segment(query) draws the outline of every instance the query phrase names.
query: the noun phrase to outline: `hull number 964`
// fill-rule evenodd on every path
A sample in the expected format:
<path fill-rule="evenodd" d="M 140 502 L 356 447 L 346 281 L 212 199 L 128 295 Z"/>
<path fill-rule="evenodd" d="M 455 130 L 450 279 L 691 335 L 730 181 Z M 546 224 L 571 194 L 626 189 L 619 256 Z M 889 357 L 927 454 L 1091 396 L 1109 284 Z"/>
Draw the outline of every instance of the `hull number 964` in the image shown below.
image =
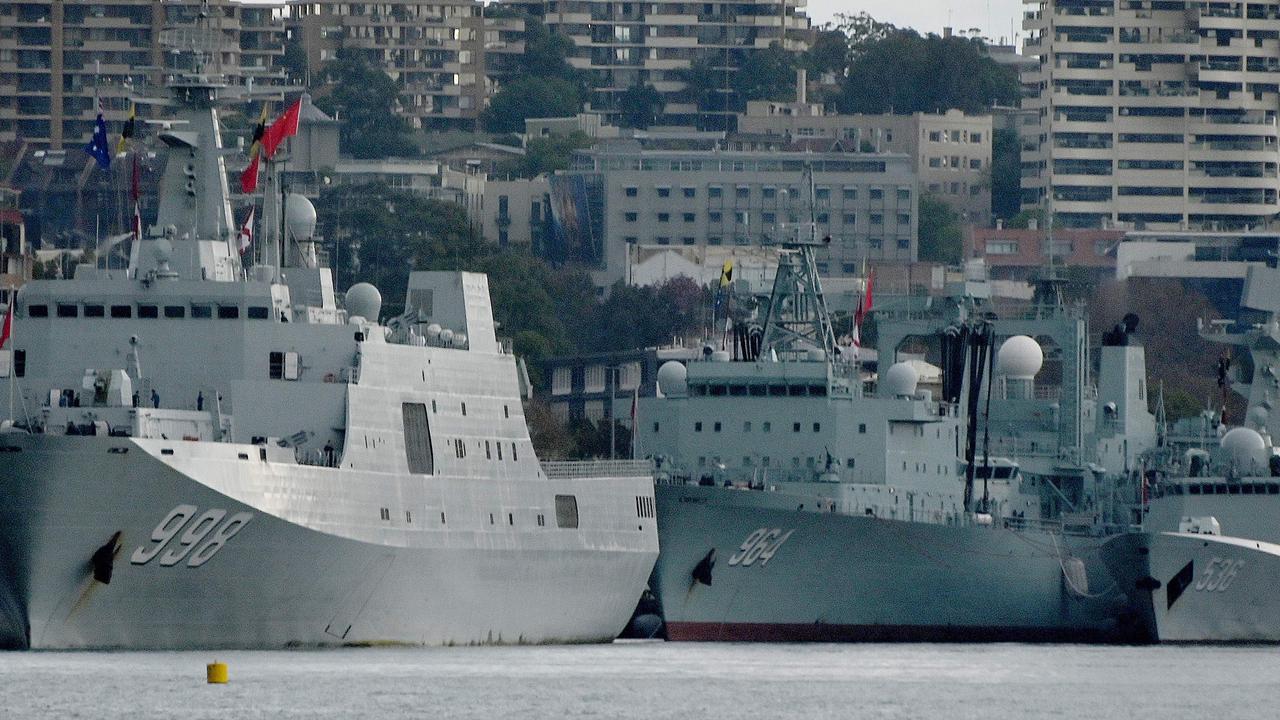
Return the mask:
<path fill-rule="evenodd" d="M 196 506 L 183 504 L 172 509 L 156 527 L 151 534 L 152 544 L 137 547 L 131 557 L 131 564 L 146 565 L 159 555 L 159 565 L 167 567 L 173 566 L 185 560 L 187 567 L 198 568 L 207 562 L 253 518 L 253 513 L 241 512 L 227 517 L 227 510 L 212 508 L 199 514 Z M 174 546 L 162 553 L 176 539 Z"/>
<path fill-rule="evenodd" d="M 794 530 L 783 530 L 779 528 L 759 528 L 750 534 L 740 546 L 738 551 L 728 561 L 728 566 L 750 566 L 758 561 L 761 567 L 765 566 L 783 544 L 792 534 Z"/>

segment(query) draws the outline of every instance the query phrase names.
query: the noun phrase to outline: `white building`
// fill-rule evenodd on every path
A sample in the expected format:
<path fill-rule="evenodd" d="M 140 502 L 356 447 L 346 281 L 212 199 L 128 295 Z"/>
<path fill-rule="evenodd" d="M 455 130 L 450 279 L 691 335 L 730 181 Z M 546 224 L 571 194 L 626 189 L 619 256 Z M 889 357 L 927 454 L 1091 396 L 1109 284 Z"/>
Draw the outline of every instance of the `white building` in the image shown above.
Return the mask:
<path fill-rule="evenodd" d="M 1038 112 L 1038 124 L 1025 127 L 1023 162 L 1024 205 L 1051 207 L 1059 223 L 1071 227 L 1121 227 L 1160 229 L 1242 229 L 1261 226 L 1277 213 L 1277 165 L 1280 155 L 1277 109 L 1280 105 L 1280 3 L 1087 0 L 1028 0 L 1023 27 L 1029 32 L 1024 52 L 1040 57 L 1039 67 L 1022 76 L 1029 93 L 1023 105 Z"/>
<path fill-rule="evenodd" d="M 866 260 L 915 261 L 917 250 L 918 181 L 907 155 L 883 153 L 750 151 L 643 149 L 636 141 L 615 141 L 575 153 L 569 172 L 552 180 L 552 206 L 568 245 L 598 265 L 597 282 L 605 286 L 625 277 L 629 246 L 757 246 L 773 244 L 810 230 L 810 217 L 816 222 L 816 237 L 830 240 L 817 254 L 818 270 L 825 275 L 857 275 Z M 813 185 L 812 202 L 805 181 L 806 167 L 811 170 Z"/>

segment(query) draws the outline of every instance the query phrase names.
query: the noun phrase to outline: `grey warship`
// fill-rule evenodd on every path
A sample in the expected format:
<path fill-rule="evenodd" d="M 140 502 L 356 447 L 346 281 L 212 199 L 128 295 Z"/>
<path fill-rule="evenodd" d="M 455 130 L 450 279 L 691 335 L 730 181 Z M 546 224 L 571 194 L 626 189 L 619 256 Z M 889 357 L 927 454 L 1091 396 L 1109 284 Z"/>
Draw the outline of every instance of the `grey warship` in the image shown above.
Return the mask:
<path fill-rule="evenodd" d="M 652 474 L 647 462 L 539 463 L 524 420 L 517 361 L 496 335 L 486 276 L 459 272 L 413 272 L 408 281 L 404 314 L 380 323 L 380 293 L 370 285 L 355 285 L 341 301 L 314 250 L 314 211 L 303 197 L 284 195 L 269 172 L 259 264 L 242 265 L 235 236 L 218 118 L 230 90 L 198 63 L 171 82 L 173 115 L 158 135 L 168 149 L 157 218 L 132 245 L 128 268 L 78 267 L 72 280 L 34 280 L 17 293 L 7 346 L 9 407 L 0 438 L 0 648 L 274 648 L 311 645 L 536 643 L 610 641 L 623 628 L 658 554 Z"/>
<path fill-rule="evenodd" d="M 684 366 L 668 362 L 659 372 L 658 397 L 640 400 L 637 451 L 658 461 L 657 514 L 662 551 L 651 581 L 671 640 L 785 641 L 984 640 L 1143 642 L 1154 638 L 1137 589 L 1146 576 L 1138 551 L 1122 554 L 1109 541 L 1124 537 L 1126 551 L 1143 537 L 1130 529 L 1130 504 L 1103 505 L 1103 489 L 1130 482 L 1126 472 L 1155 434 L 1145 401 L 1145 372 L 1141 345 L 1104 347 L 1098 390 L 1086 383 L 1087 337 L 1081 317 L 1047 305 L 995 328 L 976 317 L 945 329 L 942 392 L 921 387 L 910 362 L 891 363 L 897 340 L 881 325 L 882 361 L 876 389 L 864 381 L 850 352 L 836 341 L 813 258 L 814 239 L 790 242 L 779 251 L 779 267 L 762 330 L 729 350 L 708 349 L 703 359 Z M 1061 365 L 1074 396 L 1040 397 L 1033 379 L 1043 360 L 1040 347 L 1026 332 L 1058 331 Z M 981 414 L 988 425 L 1014 424 L 1017 434 L 984 443 L 977 434 Z M 905 313 L 926 334 L 941 331 L 935 313 Z M 996 364 L 999 378 L 976 372 Z M 995 354 L 996 335 L 1006 338 Z"/>

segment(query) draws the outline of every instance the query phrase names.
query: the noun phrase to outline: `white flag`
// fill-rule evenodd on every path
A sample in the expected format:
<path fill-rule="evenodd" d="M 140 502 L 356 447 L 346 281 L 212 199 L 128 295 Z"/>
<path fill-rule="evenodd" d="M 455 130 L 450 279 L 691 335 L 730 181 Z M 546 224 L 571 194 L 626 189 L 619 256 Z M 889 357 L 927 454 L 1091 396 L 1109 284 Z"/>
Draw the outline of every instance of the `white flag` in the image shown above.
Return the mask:
<path fill-rule="evenodd" d="M 250 212 L 244 223 L 241 227 L 238 234 L 238 245 L 240 254 L 245 254 L 251 245 L 252 239 L 252 226 L 256 207 L 252 207 Z"/>

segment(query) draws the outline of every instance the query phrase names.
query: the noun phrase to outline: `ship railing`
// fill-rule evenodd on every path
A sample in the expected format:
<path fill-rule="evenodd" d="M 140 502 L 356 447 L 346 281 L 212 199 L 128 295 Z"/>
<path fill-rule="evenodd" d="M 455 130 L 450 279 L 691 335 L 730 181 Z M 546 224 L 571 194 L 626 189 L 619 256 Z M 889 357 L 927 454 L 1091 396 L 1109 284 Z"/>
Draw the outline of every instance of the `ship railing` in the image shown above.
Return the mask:
<path fill-rule="evenodd" d="M 543 461 L 540 465 L 545 476 L 550 479 L 579 479 L 629 477 L 652 477 L 654 470 L 653 462 L 649 460 L 590 460 L 588 461 Z"/>
<path fill-rule="evenodd" d="M 999 522 L 1004 529 L 1019 531 L 1029 531 L 1083 537 L 1094 536 L 1105 533 L 1102 527 L 1090 523 L 1074 522 L 1065 523 L 1061 520 L 1053 519 L 1006 517 L 1002 517 Z"/>

